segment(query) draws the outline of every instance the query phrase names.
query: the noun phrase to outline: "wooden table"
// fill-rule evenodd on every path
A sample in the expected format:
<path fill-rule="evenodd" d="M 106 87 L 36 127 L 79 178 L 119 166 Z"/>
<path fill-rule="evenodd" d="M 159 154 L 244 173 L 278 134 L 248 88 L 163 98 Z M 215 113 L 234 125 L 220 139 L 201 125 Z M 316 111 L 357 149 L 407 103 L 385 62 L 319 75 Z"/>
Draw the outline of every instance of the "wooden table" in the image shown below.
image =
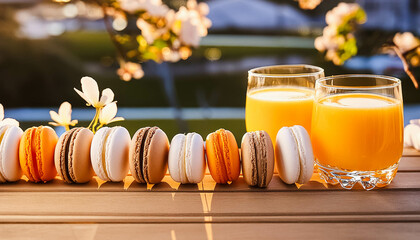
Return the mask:
<path fill-rule="evenodd" d="M 270 238 L 299 239 L 303 238 L 318 239 L 420 239 L 420 153 L 412 149 L 405 149 L 398 173 L 392 184 L 385 188 L 365 192 L 358 186 L 352 191 L 344 190 L 337 186 L 326 186 L 316 181 L 299 187 L 282 183 L 278 176 L 274 177 L 267 189 L 249 188 L 242 179 L 230 185 L 216 185 L 209 174 L 202 183 L 197 185 L 180 185 L 167 176 L 161 184 L 153 185 L 137 184 L 130 175 L 121 183 L 105 183 L 96 178 L 89 183 L 80 185 L 68 185 L 58 179 L 46 184 L 33 184 L 22 180 L 17 183 L 0 185 L 0 239 L 31 239 L 35 237 L 45 239 L 136 239 L 261 239 Z"/>

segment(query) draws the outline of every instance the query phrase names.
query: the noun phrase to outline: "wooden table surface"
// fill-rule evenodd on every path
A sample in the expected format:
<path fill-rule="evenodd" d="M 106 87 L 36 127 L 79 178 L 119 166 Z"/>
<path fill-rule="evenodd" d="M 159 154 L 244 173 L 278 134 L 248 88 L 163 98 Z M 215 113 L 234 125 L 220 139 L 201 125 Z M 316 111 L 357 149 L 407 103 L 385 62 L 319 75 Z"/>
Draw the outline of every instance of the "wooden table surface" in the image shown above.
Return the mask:
<path fill-rule="evenodd" d="M 274 176 L 272 181 L 266 189 L 249 188 L 241 178 L 231 185 L 216 185 L 210 175 L 206 175 L 203 183 L 195 185 L 180 185 L 167 176 L 162 183 L 154 185 L 137 184 L 130 175 L 121 183 L 103 182 L 96 178 L 87 184 L 73 185 L 66 184 L 58 179 L 46 184 L 33 184 L 21 179 L 18 183 L 0 184 L 0 239 L 7 239 L 131 239 L 218 239 L 262 239 L 269 238 L 300 239 L 304 238 L 319 239 L 333 238 L 340 239 L 420 239 L 420 153 L 412 149 L 405 149 L 397 175 L 389 187 L 365 192 L 359 185 L 352 191 L 342 189 L 338 186 L 327 186 L 317 181 L 316 174 L 311 182 L 301 186 L 283 184 L 278 176 Z"/>

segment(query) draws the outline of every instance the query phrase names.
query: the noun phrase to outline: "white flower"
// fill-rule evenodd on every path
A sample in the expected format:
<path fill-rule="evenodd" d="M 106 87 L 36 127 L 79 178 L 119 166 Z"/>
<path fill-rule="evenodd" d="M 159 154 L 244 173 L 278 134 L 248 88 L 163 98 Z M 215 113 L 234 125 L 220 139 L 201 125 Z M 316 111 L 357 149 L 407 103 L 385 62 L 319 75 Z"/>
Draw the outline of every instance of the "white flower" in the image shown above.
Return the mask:
<path fill-rule="evenodd" d="M 211 20 L 206 17 L 209 13 L 209 8 L 207 4 L 203 2 L 202 2 L 198 4 L 196 0 L 188 0 L 187 5 L 187 7 L 191 15 L 193 15 L 196 20 L 197 22 L 198 20 L 198 27 L 201 38 L 207 35 L 207 29 L 211 27 L 212 23 L 211 24 Z"/>
<path fill-rule="evenodd" d="M 151 16 L 160 17 L 165 17 L 165 16 L 168 12 L 170 10 L 166 5 L 162 4 L 162 0 L 119 0 L 120 5 L 121 9 L 122 9 L 128 12 L 133 13 L 137 11 L 144 11 L 148 12 Z"/>
<path fill-rule="evenodd" d="M 138 79 L 142 78 L 144 76 L 144 72 L 140 64 L 132 62 L 121 62 L 120 65 L 121 65 L 119 69 L 117 70 L 117 74 L 119 75 L 121 79 L 125 81 L 129 81 L 133 78 Z"/>
<path fill-rule="evenodd" d="M 192 13 L 195 11 L 190 11 L 186 8 L 182 6 L 176 14 L 175 17 L 175 21 L 172 27 L 172 31 L 179 35 L 180 41 L 186 45 L 197 47 L 199 43 L 201 37 L 199 29 L 199 20 L 196 14 Z"/>
<path fill-rule="evenodd" d="M 116 102 L 112 102 L 104 107 L 101 111 L 99 115 L 99 121 L 101 125 L 106 125 L 113 122 L 125 120 L 121 117 L 115 117 L 117 112 L 117 107 Z"/>
<path fill-rule="evenodd" d="M 353 14 L 358 11 L 360 7 L 358 4 L 354 3 L 347 3 L 341 2 L 336 7 L 326 13 L 326 22 L 328 25 L 332 25 L 336 26 L 341 25 L 346 16 L 349 16 Z"/>
<path fill-rule="evenodd" d="M 404 128 L 404 146 L 407 147 L 413 147 L 418 150 L 420 151 L 420 125 L 418 125 L 419 122 L 417 118 L 416 121 L 411 120 L 409 124 Z"/>
<path fill-rule="evenodd" d="M 68 102 L 63 102 L 60 106 L 58 112 L 58 113 L 54 111 L 50 111 L 50 113 L 51 119 L 55 122 L 50 122 L 48 123 L 54 126 L 75 126 L 78 122 L 78 120 L 71 120 L 71 112 L 72 114 L 71 104 Z"/>
<path fill-rule="evenodd" d="M 4 120 L 4 109 L 2 104 L 0 104 L 0 127 L 3 126 L 8 125 L 19 126 L 19 122 L 17 120 L 10 118 L 5 118 Z"/>
<path fill-rule="evenodd" d="M 320 4 L 322 0 L 296 0 L 294 1 L 299 1 L 299 4 L 300 8 L 304 9 L 308 9 L 310 10 L 314 9 Z"/>
<path fill-rule="evenodd" d="M 420 40 L 414 36 L 411 32 L 405 32 L 403 33 L 398 33 L 394 35 L 393 41 L 398 48 L 399 48 L 402 53 L 404 53 L 417 47 L 420 45 Z"/>
<path fill-rule="evenodd" d="M 108 104 L 112 102 L 114 98 L 114 94 L 112 90 L 108 88 L 107 88 L 102 91 L 102 95 L 100 99 L 99 98 L 99 90 L 97 82 L 92 78 L 90 77 L 84 77 L 81 79 L 82 91 L 79 90 L 75 88 L 73 89 L 87 102 L 87 106 L 91 105 L 96 108 L 101 108 Z"/>

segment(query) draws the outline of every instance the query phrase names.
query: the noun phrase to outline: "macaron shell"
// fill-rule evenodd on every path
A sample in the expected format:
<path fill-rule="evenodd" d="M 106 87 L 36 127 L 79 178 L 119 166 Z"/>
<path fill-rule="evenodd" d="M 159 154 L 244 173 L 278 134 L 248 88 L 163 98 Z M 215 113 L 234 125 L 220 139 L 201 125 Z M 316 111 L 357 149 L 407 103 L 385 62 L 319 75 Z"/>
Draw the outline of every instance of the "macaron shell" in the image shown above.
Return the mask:
<path fill-rule="evenodd" d="M 218 183 L 222 183 L 224 184 L 238 179 L 240 173 L 240 169 L 239 150 L 235 139 L 233 135 L 229 130 L 220 129 L 215 132 L 208 135 L 206 139 L 206 150 L 209 169 L 212 176 L 214 180 Z"/>
<path fill-rule="evenodd" d="M 108 137 L 106 145 L 106 149 L 105 158 L 107 172 L 110 180 L 116 182 L 122 181 L 126 176 L 128 172 L 129 168 L 129 150 L 131 138 L 129 132 L 123 127 L 113 127 L 113 130 Z"/>
<path fill-rule="evenodd" d="M 3 126 L 1 127 L 0 128 L 0 150 L 4 149 L 5 148 L 1 148 L 4 144 L 4 143 L 3 139 L 7 129 L 7 126 Z M 2 165 L 2 152 L 0 152 L 0 182 L 2 183 L 7 182 L 3 175 L 4 171 Z"/>
<path fill-rule="evenodd" d="M 142 178 L 141 173 L 141 163 L 142 159 L 141 152 L 141 144 L 143 140 L 144 136 L 144 134 L 148 128 L 142 128 L 137 130 L 132 139 L 130 144 L 129 155 L 129 168 L 132 175 L 137 182 L 141 183 L 145 183 L 145 180 Z"/>
<path fill-rule="evenodd" d="M 73 180 L 78 183 L 83 183 L 87 182 L 91 180 L 94 172 L 93 171 L 90 158 L 90 150 L 91 144 L 94 134 L 89 129 L 83 128 L 78 132 L 73 141 L 74 141 L 73 147 L 72 168 L 68 171 L 73 171 L 74 179 Z"/>
<path fill-rule="evenodd" d="M 19 160 L 22 172 L 31 182 L 39 181 L 39 179 L 35 179 L 31 172 L 31 169 L 33 169 L 32 152 L 32 136 L 35 130 L 36 130 L 36 126 L 31 128 L 27 129 L 22 136 L 19 145 Z"/>
<path fill-rule="evenodd" d="M 225 130 L 227 141 L 223 141 L 223 145 L 224 153 L 228 155 L 230 157 L 226 158 L 225 156 L 225 158 L 229 180 L 230 181 L 235 181 L 239 178 L 240 170 L 240 162 L 239 151 L 236 140 L 234 136 L 229 130 Z"/>
<path fill-rule="evenodd" d="M 204 143 L 202 138 L 199 134 L 195 133 L 188 133 L 187 137 L 191 136 L 191 141 L 186 146 L 185 165 L 187 178 L 189 183 L 197 183 L 201 182 L 204 177 L 206 165 L 204 147 Z"/>
<path fill-rule="evenodd" d="M 241 146 L 243 175 L 244 179 L 248 185 L 253 186 L 266 187 L 271 182 L 273 174 L 274 168 L 274 149 L 270 137 L 267 132 L 264 131 L 248 132 L 243 136 Z"/>
<path fill-rule="evenodd" d="M 183 134 L 178 134 L 173 137 L 173 138 L 171 142 L 169 151 L 168 160 L 168 164 L 169 172 L 171 176 L 172 179 L 177 182 L 185 183 L 186 178 L 185 175 L 185 170 L 183 160 L 184 162 L 185 150 L 185 146 L 186 136 Z"/>
<path fill-rule="evenodd" d="M 67 131 L 61 135 L 58 140 L 56 146 L 54 154 L 54 161 L 56 169 L 57 172 L 59 176 L 63 179 L 64 179 L 64 176 L 62 174 L 61 161 L 60 156 L 61 158 L 61 152 L 63 145 L 64 140 L 67 134 L 68 136 L 69 132 L 70 131 Z"/>
<path fill-rule="evenodd" d="M 20 179 L 22 175 L 22 173 L 19 161 L 19 143 L 23 133 L 22 129 L 16 126 L 7 126 L 7 129 L 1 143 L 1 169 L 2 169 L 1 173 L 5 180 L 11 182 L 16 181 Z"/>
<path fill-rule="evenodd" d="M 169 142 L 166 134 L 160 129 L 156 129 L 156 131 L 153 135 L 150 141 L 150 145 L 145 147 L 145 151 L 147 151 L 147 161 L 143 163 L 145 168 L 147 172 L 147 177 L 146 181 L 153 184 L 160 183 L 163 178 L 164 177 L 168 167 Z"/>
<path fill-rule="evenodd" d="M 274 168 L 274 150 L 271 139 L 268 133 L 264 131 L 259 131 L 260 137 L 260 138 L 263 142 L 262 146 L 265 146 L 265 164 L 265 171 L 264 175 L 265 179 L 264 183 L 260 183 L 259 187 L 267 187 L 268 185 L 271 181 L 273 176 Z"/>
<path fill-rule="evenodd" d="M 219 149 L 219 146 L 216 133 L 212 133 L 207 136 L 206 141 L 206 147 L 207 161 L 209 170 L 212 177 L 216 183 L 227 183 L 228 179 L 226 172 L 227 171 L 221 168 L 224 168 L 224 163 L 222 154 Z"/>
<path fill-rule="evenodd" d="M 92 139 L 90 152 L 91 156 L 91 162 L 93 169 L 96 174 L 101 180 L 108 181 L 110 180 L 104 171 L 104 167 L 102 159 L 102 153 L 104 149 L 105 140 L 108 133 L 111 129 L 108 127 L 103 127 L 97 131 Z"/>
<path fill-rule="evenodd" d="M 254 140 L 252 134 L 253 133 L 247 132 L 249 133 L 245 133 L 242 139 L 241 144 L 242 169 L 243 177 L 246 183 L 251 186 L 255 186 L 256 185 L 258 180 L 257 177 L 257 173 L 256 171 L 257 167 L 256 163 L 257 161 L 256 152 L 254 146 Z"/>
<path fill-rule="evenodd" d="M 40 154 L 41 157 L 38 162 L 38 166 L 41 180 L 46 182 L 54 179 L 57 173 L 54 162 L 54 158 L 55 148 L 58 140 L 58 136 L 52 128 L 48 127 L 42 127 L 40 134 L 40 148 L 36 148 L 41 151 Z"/>
<path fill-rule="evenodd" d="M 279 131 L 276 137 L 276 144 L 275 149 L 277 168 L 280 177 L 285 183 L 289 184 L 293 184 L 297 182 L 300 175 L 300 165 L 299 154 L 297 145 L 296 140 L 293 134 L 291 129 L 288 127 L 282 127 Z"/>
<path fill-rule="evenodd" d="M 297 141 L 298 145 L 298 149 L 300 157 L 300 175 L 297 181 L 300 184 L 304 184 L 308 182 L 311 178 L 313 174 L 314 168 L 314 156 L 312 147 L 309 135 L 303 126 L 295 125 L 291 129 Z"/>

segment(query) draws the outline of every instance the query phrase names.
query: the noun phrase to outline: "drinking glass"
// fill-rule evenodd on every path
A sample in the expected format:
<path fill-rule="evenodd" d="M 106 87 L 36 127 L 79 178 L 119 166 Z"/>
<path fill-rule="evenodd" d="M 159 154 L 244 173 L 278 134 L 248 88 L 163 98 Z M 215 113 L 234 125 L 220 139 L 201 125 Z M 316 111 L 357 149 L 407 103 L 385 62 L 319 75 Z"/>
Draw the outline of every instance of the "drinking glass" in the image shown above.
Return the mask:
<path fill-rule="evenodd" d="M 312 131 L 311 135 L 315 158 L 320 176 L 328 183 L 333 184 L 339 183 L 343 188 L 350 189 L 358 182 L 367 190 L 388 185 L 392 180 L 397 172 L 398 164 L 401 158 L 403 149 L 403 106 L 400 80 L 393 77 L 373 75 L 340 75 L 320 79 L 316 82 L 315 91 L 314 109 L 312 119 Z"/>
<path fill-rule="evenodd" d="M 318 67 L 309 65 L 278 65 L 276 66 L 269 66 L 252 69 L 248 73 L 248 85 L 246 101 L 246 114 L 245 118 L 247 131 L 265 130 L 269 134 L 274 146 L 278 130 L 285 126 L 302 125 L 310 134 L 311 128 L 311 121 L 313 105 L 315 81 L 324 76 L 324 70 Z"/>

